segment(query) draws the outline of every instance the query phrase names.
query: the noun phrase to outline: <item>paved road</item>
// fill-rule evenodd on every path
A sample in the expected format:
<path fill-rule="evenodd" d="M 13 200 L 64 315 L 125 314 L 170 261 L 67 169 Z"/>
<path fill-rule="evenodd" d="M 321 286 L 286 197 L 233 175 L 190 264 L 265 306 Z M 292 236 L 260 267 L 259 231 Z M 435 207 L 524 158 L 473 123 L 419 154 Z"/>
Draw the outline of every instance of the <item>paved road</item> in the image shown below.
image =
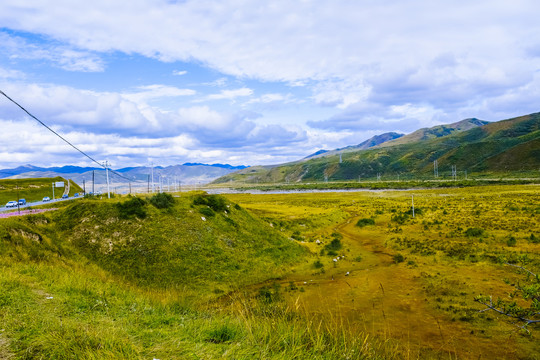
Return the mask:
<path fill-rule="evenodd" d="M 25 205 L 20 205 L 20 209 L 23 209 L 31 206 L 35 206 L 47 204 L 52 204 L 57 203 L 63 201 L 73 200 L 82 198 L 82 196 L 78 197 L 71 197 L 63 199 L 56 199 L 49 201 L 46 202 L 40 201 L 29 203 Z M 5 205 L 0 207 L 0 212 L 4 212 L 9 211 L 18 210 L 18 207 L 12 207 L 6 208 Z"/>

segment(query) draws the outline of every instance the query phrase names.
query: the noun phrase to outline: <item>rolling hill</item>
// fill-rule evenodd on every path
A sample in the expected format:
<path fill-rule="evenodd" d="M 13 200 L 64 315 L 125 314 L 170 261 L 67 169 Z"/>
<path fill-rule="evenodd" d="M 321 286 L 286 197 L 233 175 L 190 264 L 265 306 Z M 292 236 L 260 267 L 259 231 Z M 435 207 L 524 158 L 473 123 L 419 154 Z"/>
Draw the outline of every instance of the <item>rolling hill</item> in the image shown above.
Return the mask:
<path fill-rule="evenodd" d="M 403 179 L 433 176 L 434 160 L 438 162 L 439 178 L 451 178 L 451 166 L 455 166 L 460 176 L 465 176 L 465 172 L 476 175 L 492 173 L 525 172 L 537 171 L 540 167 L 540 112 L 515 118 L 490 123 L 476 119 L 467 119 L 456 123 L 418 130 L 412 133 L 367 149 L 355 149 L 339 152 L 328 152 L 311 159 L 303 159 L 299 161 L 280 165 L 244 169 L 217 179 L 214 183 L 236 182 L 255 183 L 333 181 L 372 179 L 379 175 L 384 179 L 396 179 L 398 175 Z"/>

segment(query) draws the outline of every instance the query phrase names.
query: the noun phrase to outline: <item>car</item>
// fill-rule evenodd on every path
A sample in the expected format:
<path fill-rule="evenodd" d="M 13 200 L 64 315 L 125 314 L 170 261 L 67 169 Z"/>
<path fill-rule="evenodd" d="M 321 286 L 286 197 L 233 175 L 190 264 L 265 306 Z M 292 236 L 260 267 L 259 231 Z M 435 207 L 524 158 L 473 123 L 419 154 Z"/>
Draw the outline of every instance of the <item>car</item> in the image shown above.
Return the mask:
<path fill-rule="evenodd" d="M 52 200 L 50 198 L 50 197 L 47 196 L 43 198 L 42 201 L 45 202 Z"/>
<path fill-rule="evenodd" d="M 64 194 L 63 196 L 62 194 L 62 199 L 66 199 L 70 197 L 66 194 Z"/>
<path fill-rule="evenodd" d="M 75 193 L 74 196 L 74 197 L 78 197 L 79 195 L 79 193 Z"/>
<path fill-rule="evenodd" d="M 6 203 L 5 207 L 15 207 L 19 204 L 18 203 L 17 201 L 8 201 L 10 202 Z"/>
<path fill-rule="evenodd" d="M 24 199 L 19 199 L 19 205 L 26 205 L 26 200 Z"/>

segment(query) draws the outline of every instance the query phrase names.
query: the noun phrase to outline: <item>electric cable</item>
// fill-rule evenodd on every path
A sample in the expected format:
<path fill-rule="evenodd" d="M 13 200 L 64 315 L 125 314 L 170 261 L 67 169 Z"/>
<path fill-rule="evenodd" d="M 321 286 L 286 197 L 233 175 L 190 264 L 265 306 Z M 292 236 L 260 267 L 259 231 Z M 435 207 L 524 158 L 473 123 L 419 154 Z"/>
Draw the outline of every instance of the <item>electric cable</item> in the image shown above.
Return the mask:
<path fill-rule="evenodd" d="M 31 113 L 1 90 L 0 89 L 0 93 L 16 105 L 32 118 L 38 122 L 73 148 L 89 159 L 93 162 L 97 164 L 102 168 L 107 169 L 107 167 L 100 163 L 89 155 L 84 152 L 78 148 L 51 128 L 42 121 L 35 116 L 31 114 Z M 124 176 L 109 168 L 109 172 L 110 171 L 118 176 L 127 180 L 130 182 L 135 181 Z"/>

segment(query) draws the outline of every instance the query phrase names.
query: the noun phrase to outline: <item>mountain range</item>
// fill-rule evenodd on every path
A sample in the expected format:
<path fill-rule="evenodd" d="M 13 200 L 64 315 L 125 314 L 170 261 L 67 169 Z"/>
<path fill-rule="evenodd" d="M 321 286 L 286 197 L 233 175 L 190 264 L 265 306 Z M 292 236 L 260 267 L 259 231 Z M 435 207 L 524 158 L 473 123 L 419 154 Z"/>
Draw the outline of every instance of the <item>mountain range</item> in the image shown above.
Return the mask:
<path fill-rule="evenodd" d="M 420 129 L 407 135 L 387 133 L 376 136 L 357 145 L 331 150 L 322 150 L 297 161 L 269 166 L 255 166 L 228 174 L 214 181 L 214 183 L 236 182 L 257 183 L 328 181 L 352 180 L 376 178 L 396 179 L 400 175 L 401 179 L 434 176 L 434 169 L 436 165 L 440 179 L 451 178 L 453 168 L 462 176 L 466 174 L 501 174 L 513 172 L 534 172 L 540 170 L 540 112 L 496 122 L 489 122 L 473 118 L 463 120 L 450 124 Z"/>
<path fill-rule="evenodd" d="M 122 168 L 109 172 L 110 180 L 113 184 L 126 184 L 130 181 L 142 184 L 147 184 L 153 173 L 154 179 L 154 183 L 158 184 L 161 180 L 164 185 L 171 184 L 174 182 L 184 184 L 204 184 L 229 173 L 238 170 L 245 169 L 247 166 L 234 166 L 226 164 L 183 163 L 185 164 L 164 167 L 160 166 L 150 167 L 128 167 Z M 37 167 L 30 164 L 11 169 L 4 169 L 0 170 L 0 178 L 32 178 L 53 177 L 60 176 L 67 179 L 71 179 L 82 186 L 84 183 L 88 184 L 92 183 L 93 178 L 96 185 L 101 185 L 106 184 L 106 176 L 104 168 L 94 167 L 82 167 L 70 165 L 59 167 Z"/>

